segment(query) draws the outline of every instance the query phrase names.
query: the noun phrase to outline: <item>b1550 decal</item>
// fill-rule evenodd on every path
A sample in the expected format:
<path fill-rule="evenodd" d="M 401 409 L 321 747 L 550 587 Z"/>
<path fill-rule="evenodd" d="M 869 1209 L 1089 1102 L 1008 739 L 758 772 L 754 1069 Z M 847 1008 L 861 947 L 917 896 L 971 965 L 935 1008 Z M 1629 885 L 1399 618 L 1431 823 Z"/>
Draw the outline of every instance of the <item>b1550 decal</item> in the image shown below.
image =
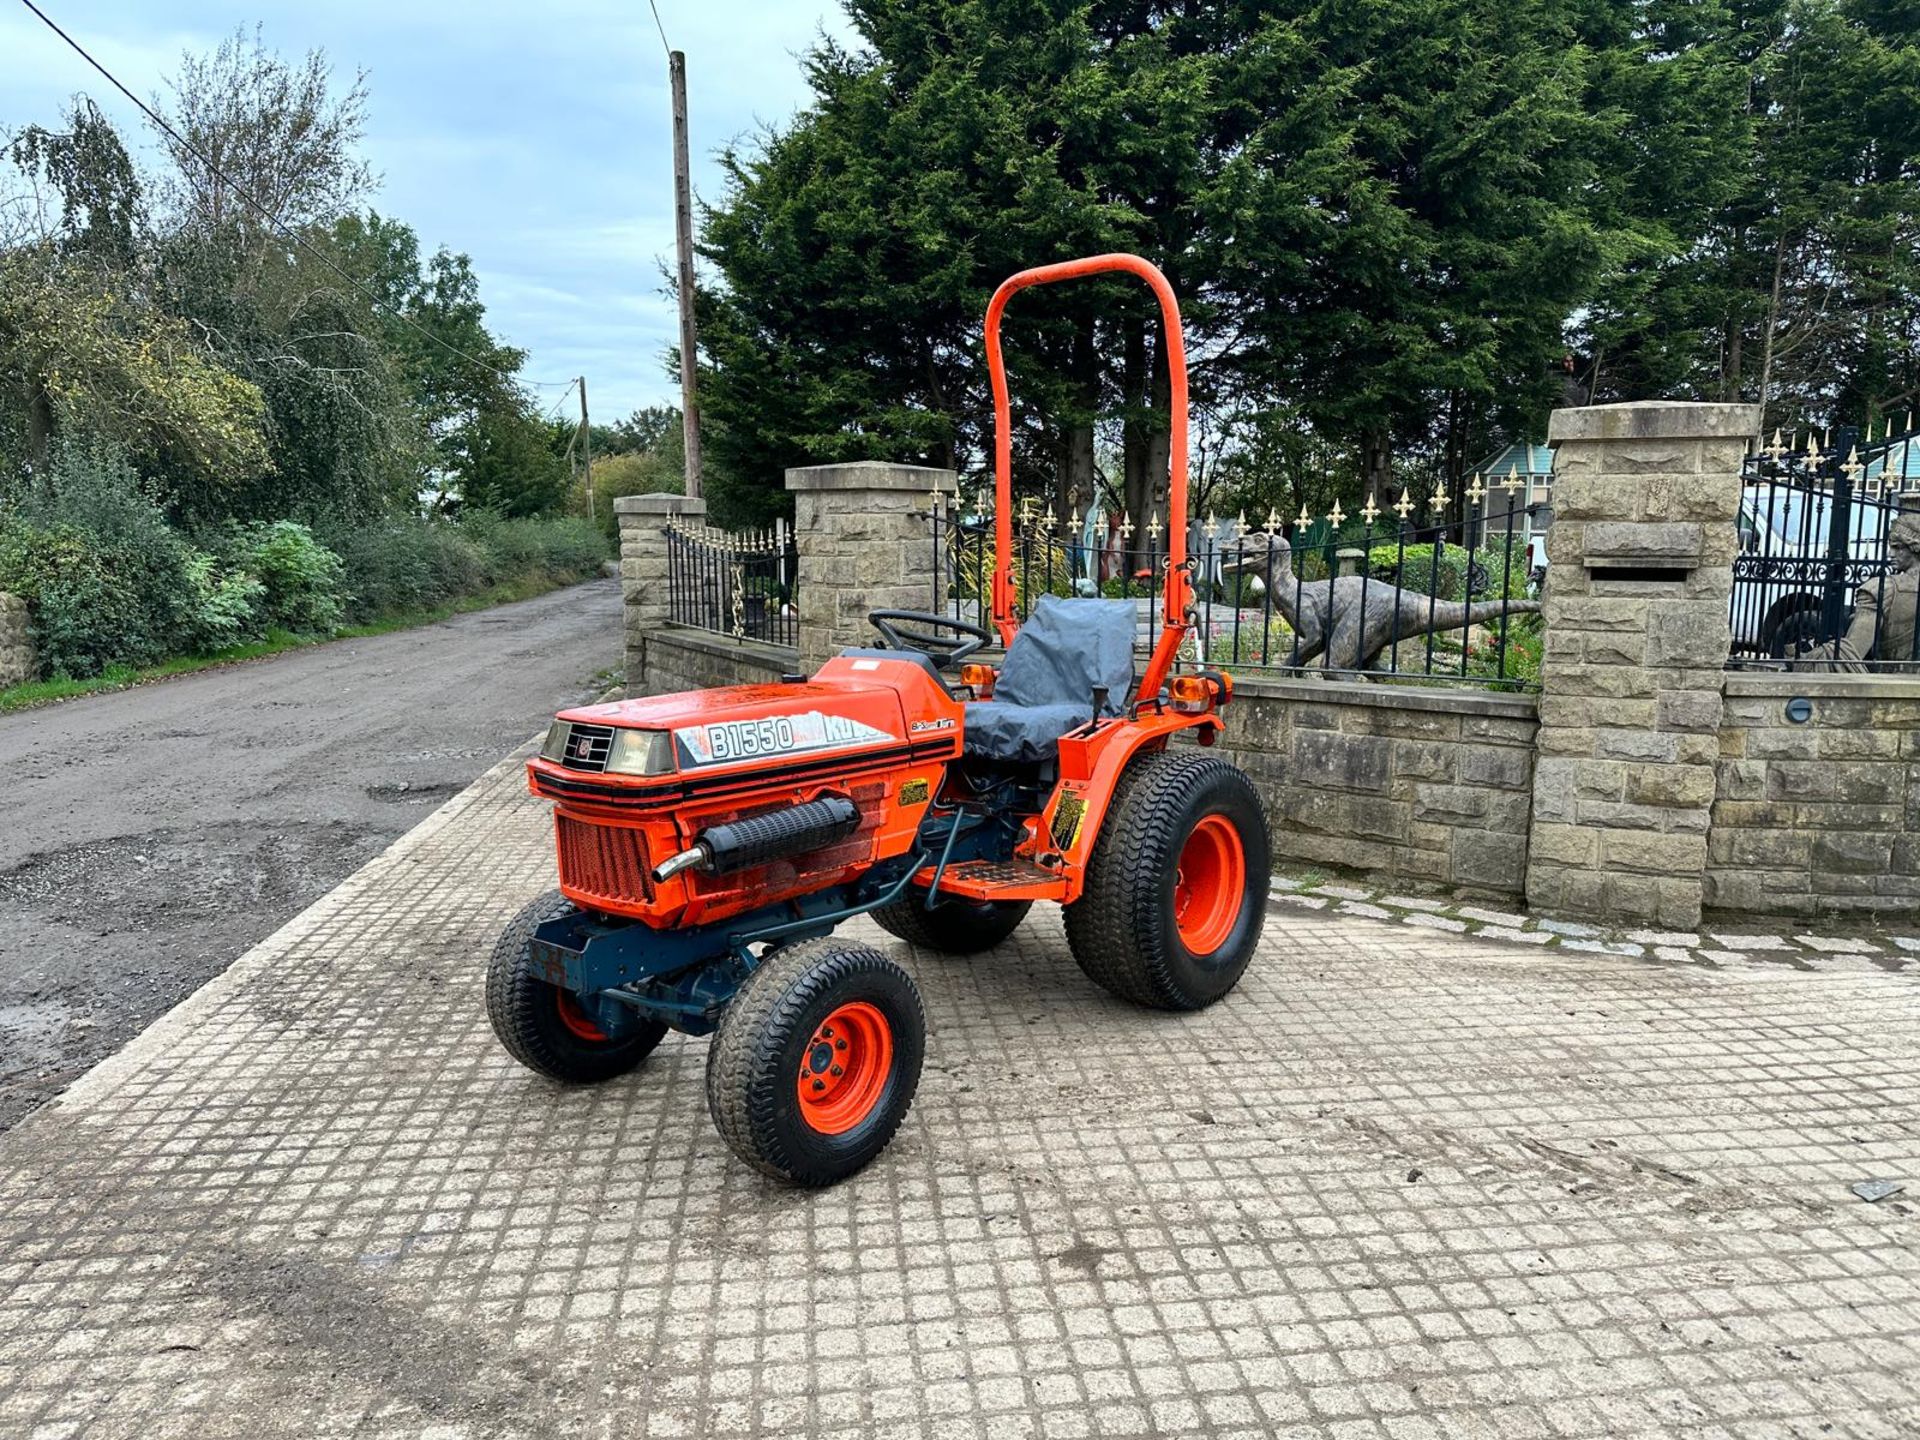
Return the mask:
<path fill-rule="evenodd" d="M 814 711 L 752 720 L 716 722 L 684 728 L 674 731 L 682 768 L 732 763 L 753 758 L 794 755 L 848 749 L 901 738 L 889 732 L 847 717 Z"/>

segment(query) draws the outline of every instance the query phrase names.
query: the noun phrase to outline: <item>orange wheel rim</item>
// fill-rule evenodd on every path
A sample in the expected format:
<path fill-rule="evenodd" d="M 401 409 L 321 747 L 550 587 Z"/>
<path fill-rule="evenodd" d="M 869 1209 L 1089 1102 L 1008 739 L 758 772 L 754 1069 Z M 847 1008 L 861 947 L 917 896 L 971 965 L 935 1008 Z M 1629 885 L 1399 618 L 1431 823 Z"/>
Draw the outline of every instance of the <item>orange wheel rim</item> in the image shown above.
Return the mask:
<path fill-rule="evenodd" d="M 606 1042 L 608 1038 L 604 1031 L 590 1018 L 575 996 L 570 991 L 556 990 L 556 1006 L 558 1015 L 564 1028 L 575 1037 L 590 1042 Z"/>
<path fill-rule="evenodd" d="M 1192 830 L 1181 852 L 1177 868 L 1174 895 L 1176 926 L 1183 945 L 1195 955 L 1210 955 L 1223 945 L 1237 922 L 1246 891 L 1246 865 L 1244 849 L 1236 827 L 1222 814 L 1204 816 Z"/>
<path fill-rule="evenodd" d="M 857 1127 L 877 1108 L 891 1072 L 894 1049 L 891 1026 L 879 1009 L 866 1002 L 851 1002 L 836 1009 L 815 1028 L 802 1057 L 796 1085 L 801 1115 L 808 1127 L 820 1134 L 838 1135 Z"/>

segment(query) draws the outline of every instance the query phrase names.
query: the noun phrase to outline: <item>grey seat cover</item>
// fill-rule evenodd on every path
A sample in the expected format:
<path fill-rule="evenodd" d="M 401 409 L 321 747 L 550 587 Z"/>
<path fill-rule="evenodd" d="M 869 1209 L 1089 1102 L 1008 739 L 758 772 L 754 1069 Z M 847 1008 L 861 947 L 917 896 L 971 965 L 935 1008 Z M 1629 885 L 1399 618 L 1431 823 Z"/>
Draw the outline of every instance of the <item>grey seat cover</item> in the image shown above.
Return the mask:
<path fill-rule="evenodd" d="M 1133 602 L 1121 600 L 1046 598 L 1042 597 L 1007 651 L 992 699 L 966 705 L 964 741 L 966 752 L 1005 760 L 1038 761 L 1056 755 L 1059 737 L 1091 718 L 1093 688 L 1104 685 L 1109 693 L 1102 714 L 1120 714 L 1133 684 L 1133 642 L 1137 619 Z"/>

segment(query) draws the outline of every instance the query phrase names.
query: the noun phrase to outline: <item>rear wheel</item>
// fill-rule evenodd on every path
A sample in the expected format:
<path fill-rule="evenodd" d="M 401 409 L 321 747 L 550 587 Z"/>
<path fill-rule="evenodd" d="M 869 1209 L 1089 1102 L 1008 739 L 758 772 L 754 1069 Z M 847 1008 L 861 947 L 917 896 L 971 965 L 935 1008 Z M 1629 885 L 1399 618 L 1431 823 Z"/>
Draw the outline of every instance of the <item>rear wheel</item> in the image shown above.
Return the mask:
<path fill-rule="evenodd" d="M 1117 996 L 1157 1008 L 1197 1011 L 1230 992 L 1252 958 L 1264 921 L 1271 843 L 1259 794 L 1241 771 L 1219 758 L 1184 752 L 1160 752 L 1135 759 L 1119 783 L 1091 856 L 1083 895 L 1064 910 L 1069 945 L 1084 973 Z"/>
<path fill-rule="evenodd" d="M 975 902 L 959 899 L 940 899 L 930 911 L 924 906 L 924 895 L 915 895 L 871 912 L 877 923 L 891 934 L 917 947 L 952 955 L 968 955 L 990 949 L 1008 938 L 1021 924 L 1031 907 L 1031 902 Z"/>
<path fill-rule="evenodd" d="M 901 966 L 871 947 L 829 937 L 784 947 L 764 957 L 728 1005 L 710 1050 L 707 1073 L 708 1104 L 718 1131 L 740 1158 L 768 1175 L 805 1186 L 827 1186 L 860 1170 L 886 1147 L 907 1113 L 917 1086 L 924 1054 L 925 1020 L 916 987 Z"/>
<path fill-rule="evenodd" d="M 668 1031 L 660 1022 L 642 1022 L 617 1038 L 610 1037 L 571 992 L 548 983 L 533 968 L 528 947 L 535 927 L 568 914 L 575 908 L 557 891 L 549 891 L 528 904 L 511 920 L 495 946 L 488 964 L 486 991 L 489 1018 L 499 1040 L 512 1056 L 530 1069 L 564 1083 L 592 1085 L 635 1069 L 653 1050 Z"/>

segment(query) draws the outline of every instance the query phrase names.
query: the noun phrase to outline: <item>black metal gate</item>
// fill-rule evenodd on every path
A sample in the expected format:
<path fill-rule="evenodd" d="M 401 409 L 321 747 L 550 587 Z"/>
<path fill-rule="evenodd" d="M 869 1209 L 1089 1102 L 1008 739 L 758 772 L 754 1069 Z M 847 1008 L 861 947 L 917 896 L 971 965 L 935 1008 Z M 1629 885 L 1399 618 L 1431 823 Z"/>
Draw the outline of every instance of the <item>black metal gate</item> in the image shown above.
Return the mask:
<path fill-rule="evenodd" d="M 1920 510 L 1920 437 L 1913 431 L 1872 440 L 1845 426 L 1792 446 L 1780 434 L 1746 461 L 1731 605 L 1734 663 L 1819 664 L 1831 657 L 1833 644 L 1848 633 L 1862 591 L 1872 597 L 1882 618 L 1894 572 L 1887 545 L 1890 526 L 1903 508 Z M 1913 654 L 1887 655 L 1878 635 L 1862 661 L 1879 664 L 1909 664 Z"/>

